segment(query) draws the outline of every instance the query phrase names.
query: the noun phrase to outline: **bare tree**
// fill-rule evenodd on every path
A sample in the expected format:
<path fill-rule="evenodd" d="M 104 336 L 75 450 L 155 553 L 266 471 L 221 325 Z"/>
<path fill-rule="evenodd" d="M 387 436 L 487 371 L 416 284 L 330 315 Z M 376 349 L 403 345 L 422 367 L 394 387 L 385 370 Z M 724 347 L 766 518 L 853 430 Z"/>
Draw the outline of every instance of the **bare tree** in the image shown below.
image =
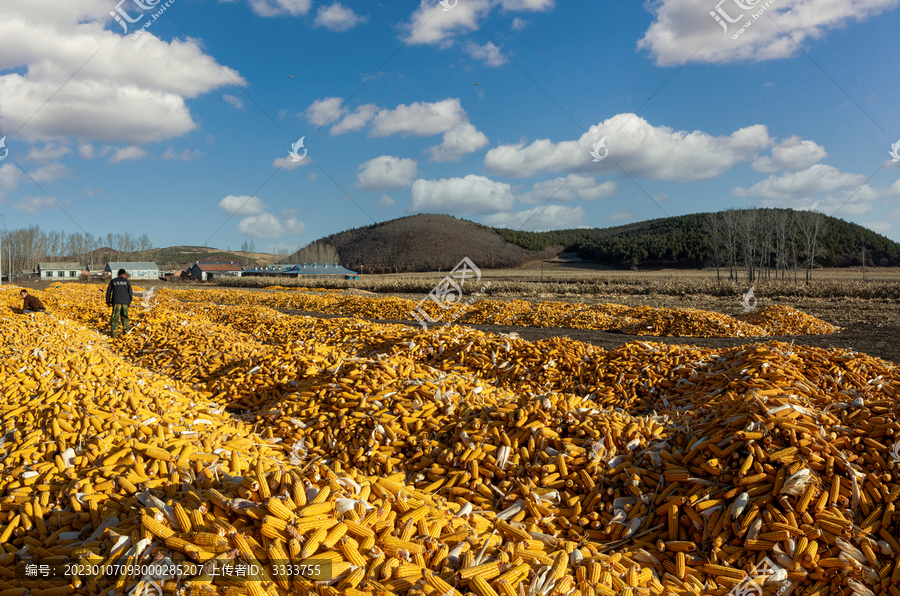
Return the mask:
<path fill-rule="evenodd" d="M 737 281 L 737 257 L 739 212 L 733 209 L 728 209 L 722 215 L 722 220 L 724 228 L 724 232 L 726 253 L 730 269 L 729 278 L 732 281 Z"/>
<path fill-rule="evenodd" d="M 738 236 L 743 256 L 743 263 L 747 267 L 748 281 L 752 283 L 756 279 L 755 274 L 755 258 L 757 250 L 757 214 L 756 209 L 746 209 L 738 212 Z"/>
<path fill-rule="evenodd" d="M 758 243 L 758 263 L 759 263 L 757 279 L 769 279 L 769 274 L 771 265 L 773 246 L 773 237 L 774 227 L 773 212 L 769 210 L 759 210 L 757 213 L 757 226 L 756 224 Z"/>
<path fill-rule="evenodd" d="M 297 253 L 297 260 L 301 263 L 316 263 L 321 264 L 339 262 L 339 256 L 337 251 L 332 245 L 319 242 L 315 242 L 309 244 L 302 248 Z"/>
<path fill-rule="evenodd" d="M 781 279 L 784 280 L 784 276 L 790 264 L 788 255 L 789 249 L 788 244 L 791 240 L 792 212 L 781 210 L 774 211 L 773 222 L 773 228 L 776 272 L 776 280 L 780 270 L 781 274 Z"/>
<path fill-rule="evenodd" d="M 817 257 L 824 256 L 825 252 L 820 246 L 819 241 L 824 235 L 827 229 L 827 222 L 821 213 L 809 211 L 795 213 L 799 232 L 804 248 L 804 257 L 806 265 L 806 283 L 809 284 L 811 280 L 812 270 L 815 266 L 815 261 Z"/>
<path fill-rule="evenodd" d="M 708 213 L 704 221 L 704 226 L 708 244 L 711 250 L 711 254 L 716 268 L 717 280 L 721 281 L 720 270 L 721 260 L 724 254 L 726 248 L 723 244 L 724 238 L 724 225 L 721 214 L 717 213 Z"/>
<path fill-rule="evenodd" d="M 137 249 L 139 253 L 140 261 L 147 261 L 149 253 L 154 247 L 153 243 L 151 242 L 149 238 L 146 234 L 142 234 L 136 241 L 137 245 Z"/>

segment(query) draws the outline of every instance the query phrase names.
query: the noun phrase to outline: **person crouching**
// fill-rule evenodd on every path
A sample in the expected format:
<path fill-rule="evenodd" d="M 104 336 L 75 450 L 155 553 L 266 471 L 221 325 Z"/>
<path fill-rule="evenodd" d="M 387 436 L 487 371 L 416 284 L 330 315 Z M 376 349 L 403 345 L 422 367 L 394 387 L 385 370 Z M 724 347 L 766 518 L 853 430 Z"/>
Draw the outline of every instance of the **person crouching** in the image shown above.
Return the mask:
<path fill-rule="evenodd" d="M 48 311 L 37 297 L 28 294 L 27 290 L 23 289 L 20 293 L 23 300 L 23 305 L 22 314 L 45 313 Z"/>

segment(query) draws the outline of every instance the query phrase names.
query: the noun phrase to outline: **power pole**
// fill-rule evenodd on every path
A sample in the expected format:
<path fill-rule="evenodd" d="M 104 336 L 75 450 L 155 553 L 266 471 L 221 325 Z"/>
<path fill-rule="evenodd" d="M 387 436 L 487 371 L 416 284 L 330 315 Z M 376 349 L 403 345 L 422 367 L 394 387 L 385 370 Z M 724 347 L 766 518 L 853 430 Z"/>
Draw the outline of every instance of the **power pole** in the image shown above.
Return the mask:
<path fill-rule="evenodd" d="M 865 246 L 863 242 L 862 249 L 862 258 L 863 278 L 864 283 L 866 280 L 866 267 L 865 250 Z"/>

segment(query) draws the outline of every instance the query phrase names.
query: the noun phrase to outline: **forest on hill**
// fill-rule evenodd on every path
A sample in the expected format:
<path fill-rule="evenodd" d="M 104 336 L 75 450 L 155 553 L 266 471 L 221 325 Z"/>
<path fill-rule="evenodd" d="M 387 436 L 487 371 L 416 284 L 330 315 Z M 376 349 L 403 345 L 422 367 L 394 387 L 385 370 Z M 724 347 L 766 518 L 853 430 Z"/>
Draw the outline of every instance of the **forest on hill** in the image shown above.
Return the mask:
<path fill-rule="evenodd" d="M 864 256 L 866 266 L 900 266 L 900 244 L 859 225 L 817 213 L 784 209 L 733 209 L 716 213 L 703 213 L 657 219 L 608 228 L 592 228 L 531 232 L 490 227 L 444 215 L 421 214 L 333 234 L 304 247 L 307 255 L 320 254 L 338 255 L 340 263 L 362 273 L 374 273 L 449 270 L 467 256 L 480 267 L 497 268 L 518 266 L 530 261 L 552 257 L 562 252 L 578 252 L 582 259 L 620 268 L 695 268 L 715 265 L 732 273 L 738 267 L 761 271 L 765 276 L 778 271 L 862 265 Z M 290 257 L 296 262 L 299 252 Z"/>
<path fill-rule="evenodd" d="M 314 255 L 338 255 L 340 264 L 352 270 L 364 273 L 380 273 L 451 270 L 464 258 L 468 257 L 480 267 L 493 268 L 515 267 L 540 258 L 551 258 L 562 251 L 562 247 L 548 247 L 532 250 L 507 241 L 492 228 L 446 215 L 423 214 L 401 218 L 333 234 L 308 245 L 290 257 L 291 262 L 315 262 Z M 329 262 L 335 259 L 322 259 Z"/>

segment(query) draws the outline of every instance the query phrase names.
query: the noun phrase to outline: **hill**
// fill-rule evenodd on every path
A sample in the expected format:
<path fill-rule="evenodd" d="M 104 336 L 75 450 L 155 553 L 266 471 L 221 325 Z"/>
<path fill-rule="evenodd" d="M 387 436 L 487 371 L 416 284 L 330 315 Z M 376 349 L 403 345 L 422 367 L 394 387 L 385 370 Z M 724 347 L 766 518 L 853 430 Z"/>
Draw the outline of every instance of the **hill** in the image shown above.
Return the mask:
<path fill-rule="evenodd" d="M 507 241 L 531 250 L 541 250 L 547 246 L 561 244 L 588 260 L 620 267 L 664 268 L 669 267 L 699 267 L 715 264 L 715 248 L 726 252 L 731 241 L 738 261 L 774 258 L 781 248 L 781 260 L 785 262 L 794 256 L 802 263 L 808 259 L 808 252 L 815 252 L 815 264 L 828 267 L 857 266 L 862 265 L 862 251 L 865 250 L 866 266 L 900 266 L 900 244 L 862 226 L 833 217 L 787 209 L 746 209 L 663 218 L 603 229 L 583 229 L 546 232 L 525 232 L 503 229 L 496 230 Z M 807 246 L 808 227 L 813 219 L 820 222 L 819 234 L 814 246 Z M 719 227 L 718 242 L 713 241 L 710 226 L 713 217 Z M 782 231 L 784 247 L 779 247 L 778 229 Z M 728 239 L 729 233 L 734 235 L 733 241 Z M 720 256 L 722 264 L 728 260 Z"/>
<path fill-rule="evenodd" d="M 421 214 L 345 231 L 322 238 L 290 257 L 292 262 L 312 261 L 315 254 L 336 255 L 341 264 L 364 273 L 374 273 L 448 270 L 467 256 L 480 267 L 494 268 L 519 266 L 534 260 L 552 257 L 562 252 L 577 252 L 583 260 L 621 268 L 697 268 L 716 264 L 768 268 L 810 265 L 812 255 L 817 266 L 841 267 L 861 264 L 864 248 L 866 266 L 900 266 L 900 244 L 859 225 L 819 214 L 782 209 L 746 209 L 663 218 L 607 228 L 557 230 L 546 232 L 528 232 L 490 227 L 445 215 Z M 810 236 L 813 223 L 818 231 Z"/>
<path fill-rule="evenodd" d="M 387 273 L 399 268 L 400 272 L 450 270 L 465 257 L 469 257 L 480 267 L 496 268 L 515 267 L 542 257 L 551 257 L 561 251 L 563 247 L 546 247 L 535 252 L 507 241 L 492 228 L 446 215 L 423 214 L 398 219 L 338 233 L 318 240 L 315 245 L 334 248 L 341 264 L 353 270 L 365 273 Z M 312 245 L 291 256 L 294 262 L 310 261 L 303 254 L 335 254 L 329 250 L 315 251 Z"/>
<path fill-rule="evenodd" d="M 142 262 L 147 261 L 154 262 L 162 269 L 169 269 L 188 268 L 196 262 L 211 263 L 235 263 L 245 266 L 251 266 L 274 263 L 281 258 L 267 253 L 256 253 L 230 252 L 214 248 L 197 246 L 171 246 L 173 247 L 151 249 L 138 253 L 131 253 L 123 251 L 117 251 L 107 247 L 99 248 L 87 254 L 87 262 L 91 263 L 91 255 L 95 264 L 104 264 L 109 261 L 135 261 Z"/>

